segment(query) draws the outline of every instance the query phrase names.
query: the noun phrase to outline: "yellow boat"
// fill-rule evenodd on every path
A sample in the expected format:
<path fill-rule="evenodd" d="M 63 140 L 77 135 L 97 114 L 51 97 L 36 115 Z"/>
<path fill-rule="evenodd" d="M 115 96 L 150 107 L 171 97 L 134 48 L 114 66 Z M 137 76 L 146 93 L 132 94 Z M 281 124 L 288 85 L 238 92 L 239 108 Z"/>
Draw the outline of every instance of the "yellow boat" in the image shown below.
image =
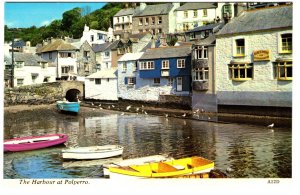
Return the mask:
<path fill-rule="evenodd" d="M 206 159 L 202 157 L 195 156 L 191 157 L 166 161 L 160 162 L 147 163 L 142 165 L 138 165 L 120 166 L 109 167 L 110 174 L 110 178 L 116 178 L 116 176 L 120 177 L 127 176 L 131 176 L 141 178 L 165 178 L 176 177 L 186 175 L 202 173 L 209 173 L 214 167 L 214 162 L 210 160 Z"/>

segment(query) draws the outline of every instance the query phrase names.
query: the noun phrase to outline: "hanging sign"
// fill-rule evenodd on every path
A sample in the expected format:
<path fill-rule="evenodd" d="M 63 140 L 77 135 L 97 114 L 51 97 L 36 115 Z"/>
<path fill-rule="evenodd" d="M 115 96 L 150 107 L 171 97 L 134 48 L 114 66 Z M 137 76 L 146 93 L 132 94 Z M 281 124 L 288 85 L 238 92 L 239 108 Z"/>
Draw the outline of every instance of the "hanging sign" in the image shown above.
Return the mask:
<path fill-rule="evenodd" d="M 253 52 L 253 61 L 265 61 L 270 60 L 270 51 L 268 50 L 256 50 L 254 51 Z"/>

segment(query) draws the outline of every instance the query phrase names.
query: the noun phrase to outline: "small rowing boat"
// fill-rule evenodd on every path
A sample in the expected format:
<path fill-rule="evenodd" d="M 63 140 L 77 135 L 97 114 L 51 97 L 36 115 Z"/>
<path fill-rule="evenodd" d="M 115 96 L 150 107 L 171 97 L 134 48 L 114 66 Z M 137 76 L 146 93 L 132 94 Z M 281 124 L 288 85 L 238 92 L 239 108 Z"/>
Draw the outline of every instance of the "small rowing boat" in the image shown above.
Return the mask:
<path fill-rule="evenodd" d="M 210 160 L 206 159 L 202 157 L 195 156 L 191 157 L 166 161 L 150 163 L 146 163 L 141 165 L 117 166 L 111 167 L 108 168 L 110 172 L 110 178 L 126 177 L 137 178 L 164 178 L 177 177 L 192 174 L 207 173 L 214 169 L 214 162 Z"/>
<path fill-rule="evenodd" d="M 105 145 L 103 146 L 98 146 L 82 147 L 74 148 L 63 150 L 62 151 L 62 157 L 65 159 L 82 159 L 80 160 L 87 159 L 101 159 L 113 157 L 122 155 L 123 151 L 123 147 L 118 145 Z"/>
<path fill-rule="evenodd" d="M 7 152 L 14 152 L 23 151 L 34 150 L 53 146 L 58 145 L 65 143 L 68 139 L 68 136 L 64 134 L 48 134 L 50 135 L 34 136 L 30 136 L 5 140 L 4 141 L 4 151 Z"/>
<path fill-rule="evenodd" d="M 57 101 L 56 104 L 57 108 L 61 111 L 71 112 L 76 113 L 78 113 L 80 108 L 80 102 L 76 102 L 62 101 Z"/>

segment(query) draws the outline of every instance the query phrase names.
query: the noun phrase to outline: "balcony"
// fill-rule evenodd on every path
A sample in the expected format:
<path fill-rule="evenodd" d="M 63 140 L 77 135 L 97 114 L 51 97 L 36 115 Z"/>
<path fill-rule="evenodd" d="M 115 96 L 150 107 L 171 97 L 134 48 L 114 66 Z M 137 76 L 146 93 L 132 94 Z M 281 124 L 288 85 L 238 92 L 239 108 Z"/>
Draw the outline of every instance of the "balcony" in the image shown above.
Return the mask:
<path fill-rule="evenodd" d="M 192 84 L 193 90 L 198 91 L 207 91 L 208 89 L 208 82 L 206 81 L 193 81 Z"/>
<path fill-rule="evenodd" d="M 169 74 L 169 70 L 161 70 L 161 76 L 163 77 L 167 77 L 171 74 Z"/>
<path fill-rule="evenodd" d="M 192 66 L 193 70 L 195 68 L 200 68 L 209 67 L 208 63 L 208 59 L 194 59 L 192 62 Z"/>

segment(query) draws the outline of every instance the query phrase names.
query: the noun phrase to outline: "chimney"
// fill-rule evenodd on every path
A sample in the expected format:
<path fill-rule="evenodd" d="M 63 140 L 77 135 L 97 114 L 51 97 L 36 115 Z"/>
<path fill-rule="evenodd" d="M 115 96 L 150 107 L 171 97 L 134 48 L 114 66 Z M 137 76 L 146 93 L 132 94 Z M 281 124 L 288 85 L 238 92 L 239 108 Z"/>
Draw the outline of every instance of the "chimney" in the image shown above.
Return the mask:
<path fill-rule="evenodd" d="M 135 8 L 136 8 L 136 3 L 134 3 L 136 2 L 132 3 L 132 7 Z"/>
<path fill-rule="evenodd" d="M 155 48 L 155 40 L 153 36 L 152 35 L 151 42 L 151 48 Z"/>
<path fill-rule="evenodd" d="M 141 12 L 142 11 L 146 8 L 146 3 L 140 3 L 140 8 L 139 6 Z"/>
<path fill-rule="evenodd" d="M 125 3 L 125 9 L 128 9 L 128 3 Z"/>

